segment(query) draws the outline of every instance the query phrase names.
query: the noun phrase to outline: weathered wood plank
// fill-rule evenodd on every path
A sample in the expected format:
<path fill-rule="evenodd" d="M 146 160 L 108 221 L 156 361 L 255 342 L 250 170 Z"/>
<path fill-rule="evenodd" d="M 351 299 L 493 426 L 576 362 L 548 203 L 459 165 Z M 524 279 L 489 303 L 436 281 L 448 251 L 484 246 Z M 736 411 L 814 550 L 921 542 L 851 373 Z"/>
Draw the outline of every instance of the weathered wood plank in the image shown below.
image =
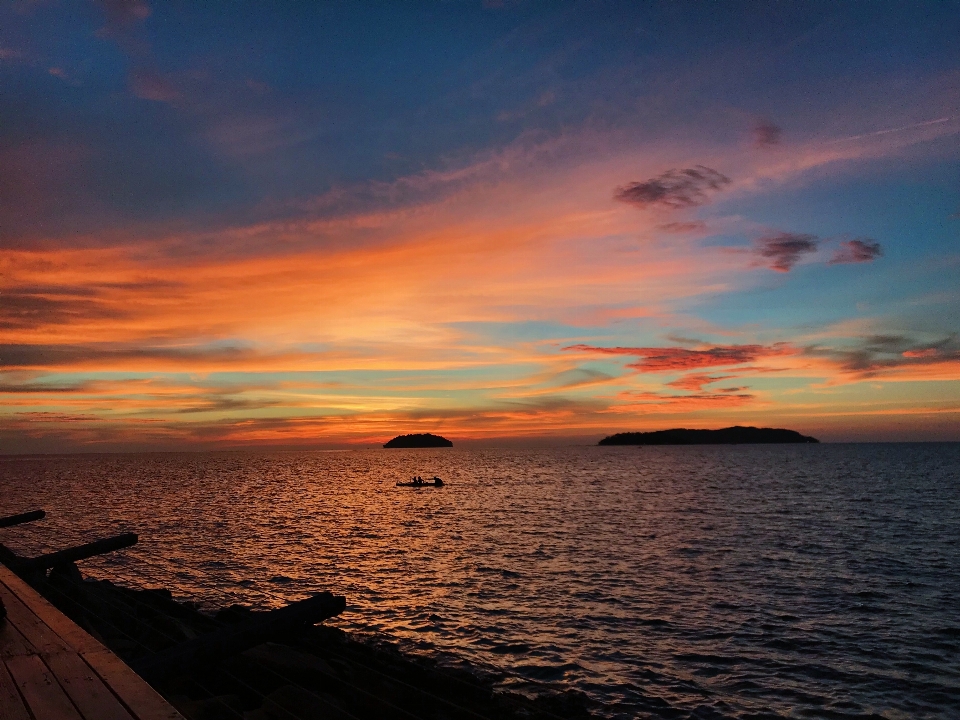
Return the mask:
<path fill-rule="evenodd" d="M 0 659 L 20 655 L 37 654 L 38 652 L 24 637 L 16 628 L 10 620 L 5 622 L 0 622 Z"/>
<path fill-rule="evenodd" d="M 53 654 L 44 659 L 56 679 L 83 716 L 89 720 L 134 720 L 133 716 L 127 711 L 99 677 L 78 655 L 71 653 Z"/>
<path fill-rule="evenodd" d="M 4 664 L 0 661 L 0 717 L 4 720 L 31 720 L 13 680 Z"/>
<path fill-rule="evenodd" d="M 138 675 L 109 650 L 82 653 L 83 658 L 101 678 L 106 678 L 111 688 L 139 720 L 184 720 L 183 716 L 178 712 Z"/>
<path fill-rule="evenodd" d="M 71 649 L 63 639 L 34 613 L 30 609 L 18 595 L 11 591 L 10 587 L 6 584 L 7 579 L 0 573 L 0 594 L 7 610 L 7 621 L 13 624 L 17 629 L 35 649 L 41 653 L 53 653 L 67 651 Z"/>
<path fill-rule="evenodd" d="M 104 646 L 63 614 L 54 606 L 24 581 L 6 568 L 0 567 L 0 586 L 4 585 L 26 603 L 35 616 L 52 630 L 72 648 L 80 653 L 88 651 L 107 650 Z"/>
<path fill-rule="evenodd" d="M 26 655 L 7 659 L 6 665 L 35 720 L 84 720 L 40 657 L 36 655 Z"/>
<path fill-rule="evenodd" d="M 40 653 L 59 671 L 67 672 L 69 668 L 61 667 L 73 661 L 63 661 L 61 657 L 75 652 L 98 679 L 108 688 L 126 714 L 117 716 L 117 720 L 127 720 L 131 717 L 141 720 L 183 720 L 182 716 L 140 677 L 103 645 L 65 616 L 31 587 L 7 568 L 0 566 L 0 592 L 11 612 L 8 622 L 20 630 L 26 630 L 22 645 L 31 653 Z M 76 702 L 95 702 L 89 698 L 81 700 L 82 687 L 77 686 Z M 88 720 L 97 720 L 101 717 L 113 720 L 113 716 L 106 714 L 88 716 Z M 72 672 L 82 674 L 80 667 L 74 664 Z M 102 698 L 96 702 L 110 703 Z M 116 705 L 112 705 L 111 713 L 116 711 Z M 0 715 L 0 719 L 6 720 L 6 715 Z"/>

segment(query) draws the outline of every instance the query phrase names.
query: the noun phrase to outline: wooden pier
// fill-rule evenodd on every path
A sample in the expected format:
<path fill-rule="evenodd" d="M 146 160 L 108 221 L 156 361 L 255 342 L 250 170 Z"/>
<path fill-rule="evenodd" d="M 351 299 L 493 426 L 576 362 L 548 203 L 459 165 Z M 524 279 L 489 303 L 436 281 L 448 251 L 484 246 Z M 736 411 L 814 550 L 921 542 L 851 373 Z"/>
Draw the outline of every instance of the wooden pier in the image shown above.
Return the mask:
<path fill-rule="evenodd" d="M 0 717 L 4 720 L 183 720 L 182 716 L 142 679 L 113 653 L 60 612 L 8 568 L 0 564 L 0 595 L 7 612 L 7 619 L 0 622 Z"/>

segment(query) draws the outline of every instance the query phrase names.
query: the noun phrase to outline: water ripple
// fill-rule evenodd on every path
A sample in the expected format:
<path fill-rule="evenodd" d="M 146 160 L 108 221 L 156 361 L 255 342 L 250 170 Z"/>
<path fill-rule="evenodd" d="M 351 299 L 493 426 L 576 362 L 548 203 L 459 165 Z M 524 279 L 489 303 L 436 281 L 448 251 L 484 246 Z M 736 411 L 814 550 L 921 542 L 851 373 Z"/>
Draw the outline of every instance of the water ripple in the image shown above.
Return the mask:
<path fill-rule="evenodd" d="M 336 621 L 346 629 L 386 632 L 420 652 L 450 653 L 501 672 L 503 684 L 528 690 L 541 681 L 574 687 L 606 703 L 608 717 L 727 718 L 809 717 L 956 718 L 960 712 L 960 445 L 894 445 L 644 448 L 573 448 L 557 450 L 451 450 L 0 457 L 0 513 L 44 506 L 49 518 L 32 526 L 3 530 L 0 540 L 29 555 L 109 533 L 135 530 L 142 540 L 136 548 L 83 564 L 85 571 L 107 577 L 132 577 L 214 606 L 243 601 L 271 606 L 321 588 L 347 595 L 349 611 Z M 448 482 L 442 490 L 395 488 L 395 479 L 436 473 Z"/>

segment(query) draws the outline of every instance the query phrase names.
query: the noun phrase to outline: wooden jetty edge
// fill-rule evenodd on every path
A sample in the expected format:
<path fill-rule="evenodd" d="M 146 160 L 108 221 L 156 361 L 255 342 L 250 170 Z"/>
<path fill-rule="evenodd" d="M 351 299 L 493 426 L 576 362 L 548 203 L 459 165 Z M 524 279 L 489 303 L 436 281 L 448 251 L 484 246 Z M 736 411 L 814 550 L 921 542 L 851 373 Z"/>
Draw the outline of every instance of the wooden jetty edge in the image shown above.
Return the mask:
<path fill-rule="evenodd" d="M 380 641 L 352 638 L 340 629 L 315 624 L 344 612 L 346 598 L 325 591 L 268 612 L 234 604 L 214 615 L 203 614 L 193 603 L 177 603 L 166 589 L 128 589 L 109 581 L 84 579 L 74 562 L 137 544 L 137 535 L 127 533 L 35 557 L 23 557 L 0 543 L 0 596 L 6 616 L 0 611 L 0 720 L 186 720 L 203 720 L 242 715 L 250 720 L 314 720 L 321 717 L 378 720 L 385 717 L 442 717 L 451 720 L 587 720 L 593 717 L 587 696 L 569 690 L 545 692 L 533 698 L 497 687 L 496 681 L 465 669 L 444 668 L 434 660 L 404 655 L 398 647 Z M 44 518 L 43 510 L 0 518 L 0 529 Z M 113 604 L 136 606 L 130 613 Z M 127 639 L 147 653 L 131 649 Z M 69 618 L 87 627 L 94 637 Z"/>
<path fill-rule="evenodd" d="M 183 720 L 182 716 L 140 677 L 108 649 L 65 616 L 8 568 L 0 564 L 0 597 L 7 609 L 7 619 L 0 623 L 0 717 L 6 720 Z"/>

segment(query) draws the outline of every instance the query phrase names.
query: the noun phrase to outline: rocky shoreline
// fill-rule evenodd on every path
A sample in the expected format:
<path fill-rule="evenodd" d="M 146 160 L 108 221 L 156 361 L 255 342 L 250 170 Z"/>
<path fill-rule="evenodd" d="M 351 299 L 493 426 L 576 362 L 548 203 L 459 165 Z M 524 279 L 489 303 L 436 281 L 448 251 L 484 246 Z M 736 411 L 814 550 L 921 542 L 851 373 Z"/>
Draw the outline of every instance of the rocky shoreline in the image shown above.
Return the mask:
<path fill-rule="evenodd" d="M 433 658 L 401 652 L 396 645 L 374 635 L 362 637 L 323 625 L 311 625 L 196 667 L 175 669 L 153 686 L 189 720 L 304 720 L 316 718 L 415 718 L 443 720 L 489 718 L 536 720 L 591 718 L 598 706 L 579 692 L 545 688 L 533 697 L 497 687 L 496 678 L 481 671 L 449 666 Z M 32 581 L 33 586 L 59 609 L 131 665 L 153 654 L 226 627 L 238 625 L 257 616 L 259 612 L 238 604 L 212 613 L 201 612 L 193 603 L 175 601 L 168 589 L 135 590 L 106 580 L 84 579 L 73 566 Z"/>

